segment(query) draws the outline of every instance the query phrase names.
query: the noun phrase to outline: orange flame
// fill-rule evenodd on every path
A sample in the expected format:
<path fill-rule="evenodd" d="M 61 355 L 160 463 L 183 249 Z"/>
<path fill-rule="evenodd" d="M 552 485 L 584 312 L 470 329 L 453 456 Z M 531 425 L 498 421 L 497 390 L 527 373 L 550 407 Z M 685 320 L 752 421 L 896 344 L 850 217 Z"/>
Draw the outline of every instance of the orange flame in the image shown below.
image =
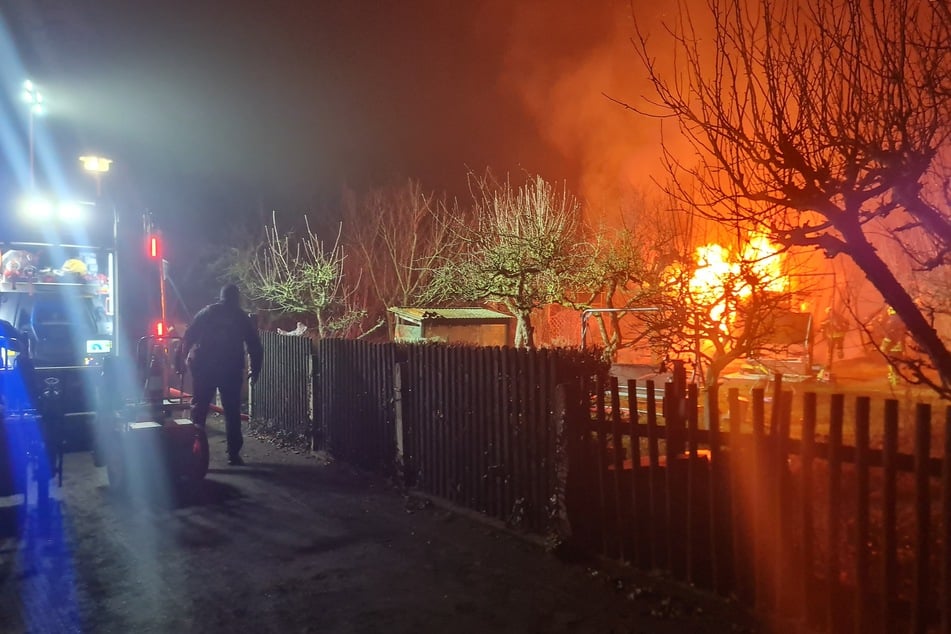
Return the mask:
<path fill-rule="evenodd" d="M 739 257 L 721 245 L 713 243 L 697 247 L 695 260 L 698 265 L 688 283 L 689 294 L 698 305 L 710 305 L 709 317 L 715 322 L 720 322 L 722 331 L 726 329 L 726 322 L 732 321 L 732 316 L 727 314 L 726 296 L 731 295 L 741 301 L 754 293 L 751 282 L 770 292 L 782 292 L 788 290 L 790 280 L 783 273 L 783 257 L 778 247 L 765 236 L 758 234 L 751 234 Z"/>

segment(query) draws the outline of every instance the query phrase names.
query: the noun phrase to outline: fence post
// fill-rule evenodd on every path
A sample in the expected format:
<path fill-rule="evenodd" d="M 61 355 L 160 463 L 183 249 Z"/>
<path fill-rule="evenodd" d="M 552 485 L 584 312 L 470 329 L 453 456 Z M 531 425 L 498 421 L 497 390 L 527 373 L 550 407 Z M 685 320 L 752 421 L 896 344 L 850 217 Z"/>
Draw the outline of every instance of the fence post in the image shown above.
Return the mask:
<path fill-rule="evenodd" d="M 665 387 L 665 394 L 663 406 L 663 414 L 665 418 L 665 433 L 666 443 L 669 448 L 668 454 L 682 454 L 685 450 L 685 431 L 687 416 L 687 391 L 686 372 L 684 362 L 680 360 L 673 360 L 673 373 Z"/>
<path fill-rule="evenodd" d="M 556 549 L 569 542 L 572 538 L 571 509 L 570 504 L 576 500 L 569 497 L 569 482 L 572 477 L 572 467 L 579 466 L 573 461 L 577 456 L 577 444 L 575 440 L 576 432 L 570 428 L 574 422 L 571 415 L 573 410 L 572 404 L 578 397 L 577 385 L 560 383 L 555 386 L 554 420 L 555 434 L 555 460 L 554 471 L 556 475 L 554 486 L 554 512 L 552 516 L 552 523 L 548 530 L 552 542 L 551 546 Z"/>
<path fill-rule="evenodd" d="M 395 458 L 397 473 L 399 478 L 405 486 L 412 486 L 412 466 L 407 464 L 405 451 L 404 404 L 403 378 L 406 373 L 406 362 L 398 362 L 393 365 L 393 399 L 395 426 L 396 453 Z"/>

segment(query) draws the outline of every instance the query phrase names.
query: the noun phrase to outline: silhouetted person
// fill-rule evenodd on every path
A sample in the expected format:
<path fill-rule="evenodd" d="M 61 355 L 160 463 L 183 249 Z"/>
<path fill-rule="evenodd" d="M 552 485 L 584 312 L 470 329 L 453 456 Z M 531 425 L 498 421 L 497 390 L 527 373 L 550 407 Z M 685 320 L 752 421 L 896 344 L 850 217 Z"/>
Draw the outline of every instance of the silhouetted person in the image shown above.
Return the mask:
<path fill-rule="evenodd" d="M 222 286 L 219 302 L 207 306 L 199 312 L 184 333 L 180 355 L 187 360 L 193 379 L 192 422 L 204 427 L 212 398 L 219 391 L 225 419 L 229 465 L 243 465 L 240 453 L 243 443 L 240 413 L 241 388 L 244 379 L 245 353 L 250 357 L 250 379 L 255 383 L 260 372 L 263 358 L 262 346 L 254 322 L 241 308 L 239 291 L 234 284 Z"/>
<path fill-rule="evenodd" d="M 830 306 L 825 309 L 826 317 L 821 326 L 821 331 L 824 336 L 827 348 L 827 357 L 825 365 L 816 377 L 820 380 L 827 381 L 831 380 L 833 362 L 836 356 L 841 360 L 844 356 L 844 341 L 849 328 L 849 321 L 842 313 L 837 311 Z"/>
<path fill-rule="evenodd" d="M 893 386 L 897 385 L 900 377 L 893 360 L 904 353 L 904 343 L 907 333 L 907 328 L 892 306 L 887 306 L 884 322 L 884 335 L 879 348 L 889 361 L 888 370 L 888 381 Z"/>

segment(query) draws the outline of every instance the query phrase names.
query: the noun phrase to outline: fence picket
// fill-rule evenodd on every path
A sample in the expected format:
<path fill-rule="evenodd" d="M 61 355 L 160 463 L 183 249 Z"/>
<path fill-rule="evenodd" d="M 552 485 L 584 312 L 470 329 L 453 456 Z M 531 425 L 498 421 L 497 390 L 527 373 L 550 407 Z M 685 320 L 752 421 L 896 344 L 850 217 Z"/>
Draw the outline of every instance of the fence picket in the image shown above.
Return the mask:
<path fill-rule="evenodd" d="M 939 569 L 941 577 L 940 582 L 940 594 L 938 602 L 938 606 L 940 613 L 940 633 L 947 634 L 951 631 L 951 460 L 947 459 L 951 456 L 951 405 L 945 409 L 945 419 L 943 427 L 944 437 L 944 445 L 941 480 L 941 538 L 942 550 Z"/>
<path fill-rule="evenodd" d="M 681 409 L 679 400 L 681 396 L 677 390 L 674 382 L 667 382 L 665 386 L 664 412 L 665 416 L 664 434 L 665 442 L 664 515 L 665 555 L 668 569 L 672 571 L 675 576 L 682 576 L 683 572 L 680 568 L 680 562 L 674 557 L 675 543 L 681 542 L 683 535 L 675 535 L 675 526 L 679 526 L 674 520 L 675 481 L 674 476 L 675 464 L 677 456 L 675 446 L 679 439 L 675 438 L 675 430 L 682 429 L 684 421 L 679 420 Z"/>
<path fill-rule="evenodd" d="M 657 489 L 659 485 L 659 456 L 657 418 L 656 399 L 654 381 L 649 379 L 646 383 L 647 387 L 647 420 L 648 454 L 649 459 L 648 472 L 649 506 L 650 518 L 660 518 L 660 505 Z M 659 569 L 661 559 L 659 554 L 660 542 L 660 524 L 655 520 L 650 523 L 649 538 L 650 568 Z"/>
<path fill-rule="evenodd" d="M 504 495 L 502 503 L 502 519 L 510 523 L 512 510 L 515 504 L 514 459 L 513 441 L 514 427 L 512 419 L 514 408 L 513 384 L 514 384 L 513 350 L 505 347 L 500 350 L 502 375 L 500 380 L 501 424 L 501 433 L 504 467 Z"/>
<path fill-rule="evenodd" d="M 698 498 L 697 489 L 699 484 L 697 475 L 700 468 L 698 461 L 698 405 L 697 384 L 688 385 L 687 404 L 686 449 L 688 453 L 687 460 L 685 526 L 685 577 L 688 583 L 694 584 L 696 572 L 696 524 L 697 520 L 696 503 Z"/>
<path fill-rule="evenodd" d="M 856 401 L 855 436 L 856 501 L 855 562 L 855 577 L 856 585 L 854 607 L 854 626 L 856 634 L 864 634 L 870 625 L 867 621 L 869 589 L 869 574 L 870 504 L 869 500 L 870 490 L 869 455 L 870 431 L 870 398 L 860 396 Z"/>
<path fill-rule="evenodd" d="M 801 460 L 800 464 L 801 480 L 799 505 L 801 522 L 801 584 L 800 589 L 801 597 L 799 614 L 808 627 L 814 622 L 815 614 L 812 608 L 815 600 L 814 585 L 814 568 L 815 564 L 814 531 L 813 478 L 813 465 L 815 457 L 815 440 L 817 416 L 817 395 L 813 392 L 804 394 L 803 413 L 803 422 L 801 436 Z"/>
<path fill-rule="evenodd" d="M 482 513 L 488 514 L 486 503 L 485 489 L 487 480 L 485 471 L 488 448 L 488 426 L 485 414 L 486 398 L 488 392 L 487 375 L 485 361 L 486 348 L 478 348 L 473 351 L 474 375 L 474 384 L 475 389 L 470 401 L 473 411 L 474 439 L 475 448 L 473 458 L 474 479 L 475 489 L 473 496 L 475 509 Z"/>
<path fill-rule="evenodd" d="M 503 378 L 504 368 L 504 356 L 501 348 L 493 348 L 491 358 L 491 374 L 494 378 L 492 382 L 492 388 L 490 392 L 492 401 L 490 407 L 492 421 L 491 430 L 493 441 L 493 451 L 491 460 L 494 485 L 496 493 L 493 514 L 497 519 L 504 519 L 507 495 L 506 476 L 507 465 L 505 458 L 506 453 L 505 430 L 505 399 L 503 393 L 505 383 Z"/>
<path fill-rule="evenodd" d="M 839 585 L 840 567 L 840 540 L 841 493 L 842 451 L 844 402 L 844 395 L 834 393 L 831 398 L 829 432 L 828 459 L 829 466 L 827 524 L 827 564 L 826 571 L 827 593 L 826 619 L 828 628 L 834 631 L 837 629 L 838 608 L 841 604 Z"/>
<path fill-rule="evenodd" d="M 778 401 L 774 401 L 774 409 L 778 412 L 774 419 L 776 425 L 775 436 L 775 455 L 772 468 L 775 479 L 776 492 L 773 503 L 773 521 L 772 532 L 776 562 L 773 567 L 773 604 L 777 612 L 781 614 L 786 612 L 791 598 L 786 587 L 791 565 L 788 553 L 788 539 L 787 535 L 791 513 L 786 502 L 790 497 L 788 458 L 792 399 L 792 391 L 784 390 L 777 393 Z"/>
<path fill-rule="evenodd" d="M 558 428 L 556 424 L 548 423 L 544 427 L 544 447 L 545 467 L 544 471 L 547 475 L 547 482 L 543 498 L 546 503 L 545 515 L 547 531 L 551 535 L 551 528 L 557 515 L 557 496 L 558 490 L 557 471 L 559 467 Z M 545 375 L 543 383 L 545 390 L 543 397 L 546 410 L 544 414 L 549 421 L 555 421 L 559 414 L 554 406 L 556 402 L 555 391 L 559 383 L 558 363 L 556 354 L 548 353 L 545 357 Z"/>
<path fill-rule="evenodd" d="M 630 508 L 632 548 L 632 562 L 635 567 L 644 567 L 644 558 L 642 552 L 643 533 L 640 529 L 642 516 L 640 507 L 642 503 L 638 488 L 642 471 L 641 466 L 641 457 L 638 401 L 637 392 L 637 381 L 628 379 L 627 385 L 629 417 L 630 451 L 632 468 L 630 474 Z"/>
<path fill-rule="evenodd" d="M 931 431 L 931 408 L 929 404 L 919 403 L 915 411 L 915 525 L 916 529 L 915 548 L 915 564 L 912 613 L 912 633 L 923 634 L 928 630 L 928 612 L 930 583 L 930 499 L 928 466 L 929 466 Z"/>
<path fill-rule="evenodd" d="M 750 543 L 745 537 L 747 526 L 744 519 L 748 517 L 749 505 L 745 503 L 745 491 L 740 471 L 743 463 L 742 421 L 741 406 L 738 388 L 730 388 L 728 392 L 729 422 L 729 438 L 730 520 L 732 555 L 732 571 L 733 585 L 738 595 L 749 601 L 751 596 L 748 570 L 748 559 L 744 555 L 749 553 L 745 547 Z"/>
<path fill-rule="evenodd" d="M 598 494 L 598 515 L 600 519 L 600 532 L 601 554 L 608 555 L 607 532 L 605 528 L 608 522 L 607 517 L 607 509 L 605 476 L 606 468 L 606 429 L 607 423 L 606 414 L 605 391 L 606 387 L 604 379 L 599 373 L 595 380 L 596 391 L 595 446 L 595 462 L 597 470 Z"/>
<path fill-rule="evenodd" d="M 452 477 L 452 453 L 453 409 L 455 404 L 452 398 L 452 384 L 449 377 L 449 348 L 444 346 L 435 347 L 437 362 L 437 389 L 434 403 L 441 413 L 437 420 L 438 430 L 437 436 L 438 440 L 437 457 L 439 464 L 437 475 L 438 489 L 438 495 L 448 500 L 452 500 L 454 496 Z"/>
<path fill-rule="evenodd" d="M 524 409 L 526 414 L 523 426 L 525 433 L 527 492 L 529 501 L 529 524 L 533 530 L 539 530 L 544 524 L 542 513 L 540 468 L 541 464 L 540 442 L 538 437 L 541 426 L 539 384 L 539 370 L 540 354 L 529 354 L 527 350 L 525 356 L 526 374 L 523 386 L 526 399 Z"/>
<path fill-rule="evenodd" d="M 763 388 L 758 387 L 751 391 L 753 423 L 752 478 L 752 526 L 753 554 L 752 559 L 753 579 L 751 588 L 754 608 L 761 609 L 765 606 L 764 587 L 764 579 L 766 563 L 766 553 L 765 540 L 768 533 L 766 529 L 765 478 L 766 465 L 765 454 L 766 449 L 764 392 Z"/>
<path fill-rule="evenodd" d="M 898 401 L 893 398 L 885 401 L 883 439 L 883 506 L 882 510 L 883 538 L 883 550 L 882 585 L 883 590 L 882 613 L 882 622 L 886 634 L 898 631 L 895 621 L 894 599 L 897 595 L 898 551 L 897 524 L 897 467 L 898 445 L 899 413 Z"/>
<path fill-rule="evenodd" d="M 719 387 L 715 384 L 706 390 L 705 403 L 706 418 L 709 426 L 709 445 L 710 457 L 708 471 L 709 475 L 708 534 L 709 561 L 711 586 L 715 593 L 724 594 L 726 587 L 723 579 L 721 562 L 722 554 L 721 546 L 722 542 L 722 533 L 718 529 L 721 525 L 719 512 L 723 501 L 720 491 L 720 467 L 722 463 L 719 411 Z"/>
<path fill-rule="evenodd" d="M 611 480 L 613 491 L 615 526 L 616 554 L 619 559 L 625 560 L 624 535 L 621 486 L 624 464 L 624 447 L 621 434 L 621 410 L 619 390 L 619 383 L 617 377 L 613 376 L 610 379 L 611 409 L 612 461 L 613 471 Z"/>

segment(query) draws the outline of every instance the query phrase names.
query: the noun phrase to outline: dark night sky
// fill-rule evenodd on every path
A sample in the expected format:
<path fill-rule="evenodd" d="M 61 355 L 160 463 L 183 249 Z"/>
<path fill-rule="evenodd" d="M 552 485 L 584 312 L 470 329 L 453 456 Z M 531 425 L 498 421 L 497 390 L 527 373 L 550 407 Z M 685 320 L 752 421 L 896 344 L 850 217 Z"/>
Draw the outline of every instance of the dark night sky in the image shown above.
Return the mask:
<path fill-rule="evenodd" d="M 632 23 L 630 1 L 512 0 L 249 1 L 5 0 L 0 32 L 3 80 L 8 89 L 3 108 L 6 130 L 1 135 L 7 189 L 16 189 L 24 176 L 25 107 L 16 100 L 21 79 L 27 74 L 42 84 L 51 112 L 37 124 L 37 164 L 50 182 L 82 181 L 76 155 L 97 151 L 117 159 L 106 184 L 125 209 L 152 209 L 163 223 L 181 233 L 186 222 L 196 224 L 189 237 L 211 234 L 230 215 L 259 210 L 313 211 L 345 183 L 359 190 L 396 177 L 419 177 L 427 188 L 462 193 L 467 168 L 500 172 L 523 170 L 561 181 L 587 196 L 655 169 L 656 127 L 612 104 L 603 93 L 630 101 L 642 93 L 641 70 L 631 49 Z M 657 19 L 638 10 L 638 19 Z"/>

